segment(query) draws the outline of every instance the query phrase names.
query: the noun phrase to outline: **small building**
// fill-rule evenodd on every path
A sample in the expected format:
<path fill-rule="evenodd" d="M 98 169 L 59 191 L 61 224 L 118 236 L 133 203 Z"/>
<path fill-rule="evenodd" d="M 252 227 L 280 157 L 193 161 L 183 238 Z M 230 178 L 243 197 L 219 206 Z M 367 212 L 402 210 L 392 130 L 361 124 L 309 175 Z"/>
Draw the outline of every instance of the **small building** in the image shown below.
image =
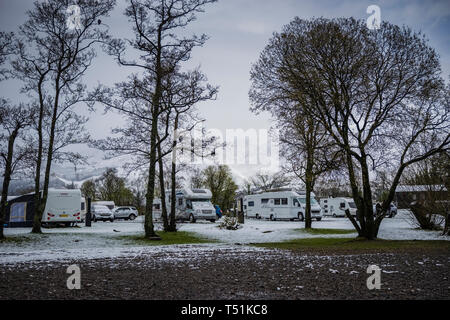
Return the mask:
<path fill-rule="evenodd" d="M 411 203 L 415 201 L 423 201 L 431 198 L 440 201 L 449 200 L 449 196 L 447 188 L 443 185 L 400 185 L 396 187 L 395 200 L 399 209 L 404 209 L 409 208 Z"/>

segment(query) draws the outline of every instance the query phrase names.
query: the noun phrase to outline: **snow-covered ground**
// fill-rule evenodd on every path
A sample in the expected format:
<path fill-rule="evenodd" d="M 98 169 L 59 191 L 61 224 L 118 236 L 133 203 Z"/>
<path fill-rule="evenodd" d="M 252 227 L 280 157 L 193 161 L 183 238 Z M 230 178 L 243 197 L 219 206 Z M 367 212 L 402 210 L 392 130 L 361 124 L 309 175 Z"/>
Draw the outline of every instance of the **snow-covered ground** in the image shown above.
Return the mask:
<path fill-rule="evenodd" d="M 250 243 L 273 242 L 302 238 L 325 237 L 354 237 L 358 234 L 346 234 L 338 235 L 334 234 L 324 235 L 312 235 L 301 230 L 304 226 L 304 222 L 275 221 L 247 219 L 244 224 L 242 229 L 234 231 L 207 227 L 210 223 L 182 224 L 179 230 L 194 232 L 200 234 L 204 237 L 213 239 L 228 243 Z M 380 227 L 379 238 L 394 240 L 450 240 L 449 236 L 441 236 L 441 232 L 417 230 L 411 223 L 407 210 L 399 210 L 398 215 L 392 219 L 388 218 L 384 219 Z M 330 229 L 341 229 L 354 230 L 353 226 L 347 218 L 341 218 L 325 217 L 320 221 L 313 221 L 313 228 Z"/>
<path fill-rule="evenodd" d="M 78 227 L 68 228 L 44 229 L 44 235 L 32 235 L 29 228 L 11 228 L 5 229 L 6 236 L 25 238 L 25 241 L 10 241 L 0 244 L 0 265 L 21 262 L 28 262 L 44 260 L 61 260 L 110 258 L 126 256 L 135 256 L 143 254 L 156 254 L 162 252 L 170 252 L 175 260 L 178 255 L 185 256 L 189 254 L 206 254 L 211 251 L 218 250 L 233 250 L 238 251 L 267 250 L 243 245 L 252 243 L 269 242 L 276 242 L 293 239 L 317 237 L 355 237 L 357 233 L 338 235 L 312 235 L 301 230 L 304 226 L 304 222 L 274 221 L 247 219 L 241 229 L 233 231 L 218 229 L 218 223 L 198 222 L 194 224 L 182 223 L 178 225 L 180 231 L 194 232 L 205 238 L 217 241 L 219 243 L 187 245 L 157 246 L 140 246 L 121 237 L 127 235 L 136 235 L 143 234 L 143 216 L 133 221 L 99 222 L 95 223 L 89 228 L 83 224 Z M 441 236 L 440 232 L 416 230 L 411 224 L 406 211 L 400 210 L 398 215 L 392 219 L 385 219 L 380 229 L 379 237 L 384 239 L 419 240 L 450 240 L 449 236 Z M 347 218 L 339 218 L 325 217 L 321 222 L 313 221 L 313 228 L 336 229 L 354 229 Z"/>

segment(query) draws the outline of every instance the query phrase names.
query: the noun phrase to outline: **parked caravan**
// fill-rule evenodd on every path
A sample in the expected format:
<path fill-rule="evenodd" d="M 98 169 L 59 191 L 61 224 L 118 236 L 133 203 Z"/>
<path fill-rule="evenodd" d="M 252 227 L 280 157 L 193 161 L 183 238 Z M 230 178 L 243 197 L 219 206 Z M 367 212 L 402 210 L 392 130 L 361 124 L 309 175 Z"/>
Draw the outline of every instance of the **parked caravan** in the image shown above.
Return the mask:
<path fill-rule="evenodd" d="M 115 204 L 114 201 L 95 201 L 90 205 L 100 205 L 108 207 L 111 211 L 112 210 L 115 208 Z"/>
<path fill-rule="evenodd" d="M 357 209 L 353 199 L 351 198 L 326 198 L 320 200 L 320 205 L 326 216 L 341 217 L 345 217 L 345 210 L 349 209 L 352 216 L 356 216 L 356 211 Z"/>
<path fill-rule="evenodd" d="M 82 206 L 81 193 L 79 189 L 72 190 L 64 189 L 57 189 L 49 188 L 48 193 L 46 206 L 42 218 L 42 225 L 46 226 L 54 224 L 63 224 L 67 226 L 82 221 Z M 5 224 L 6 227 L 32 227 L 36 209 L 35 202 L 35 194 L 33 193 L 28 194 L 16 197 L 8 201 L 6 209 Z"/>
<path fill-rule="evenodd" d="M 244 210 L 247 217 L 263 218 L 273 220 L 293 220 L 297 219 L 303 221 L 305 217 L 306 199 L 306 194 L 301 194 L 291 189 L 278 189 L 280 190 L 260 193 L 253 195 L 247 195 L 244 199 Z M 322 219 L 322 214 L 321 209 L 314 197 L 313 192 L 311 195 L 311 217 L 319 221 Z"/>
<path fill-rule="evenodd" d="M 207 189 L 190 189 L 187 188 L 176 190 L 176 220 L 188 220 L 193 223 L 199 220 L 208 220 L 214 223 L 217 218 L 216 210 L 212 203 L 211 204 L 212 195 L 211 191 Z M 166 192 L 167 198 L 166 204 L 169 212 L 170 212 L 171 199 L 169 190 Z"/>
<path fill-rule="evenodd" d="M 74 223 L 81 222 L 81 191 L 78 189 L 71 190 L 65 189 L 49 189 L 48 193 L 46 206 L 42 218 L 42 223 L 45 225 L 57 224 L 62 223 L 68 226 Z"/>
<path fill-rule="evenodd" d="M 153 201 L 153 220 L 160 221 L 158 220 L 162 220 L 162 214 L 161 199 L 159 198 L 155 198 Z"/>
<path fill-rule="evenodd" d="M 244 197 L 244 202 L 243 206 L 246 217 L 260 219 L 261 217 L 261 198 L 259 194 L 255 194 L 257 195 L 248 195 Z"/>
<path fill-rule="evenodd" d="M 216 209 L 211 202 L 212 194 L 210 190 L 206 189 L 185 189 L 176 189 L 175 210 L 176 220 L 188 220 L 193 223 L 199 220 L 208 220 L 214 223 L 217 218 Z M 161 199 L 155 198 L 153 202 L 153 219 L 159 222 L 162 218 L 162 204 Z M 170 215 L 171 199 L 170 195 L 172 190 L 166 190 L 166 200 L 167 214 Z"/>

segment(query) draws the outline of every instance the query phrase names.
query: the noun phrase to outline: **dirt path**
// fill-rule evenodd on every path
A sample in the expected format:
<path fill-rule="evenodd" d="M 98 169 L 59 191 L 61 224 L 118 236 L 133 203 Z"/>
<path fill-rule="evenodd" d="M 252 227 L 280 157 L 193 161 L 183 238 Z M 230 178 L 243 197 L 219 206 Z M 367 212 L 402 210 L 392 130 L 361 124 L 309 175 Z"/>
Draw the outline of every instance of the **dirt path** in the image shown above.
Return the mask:
<path fill-rule="evenodd" d="M 317 255 L 313 252 L 303 253 L 275 250 L 240 252 L 218 250 L 192 256 L 182 256 L 164 252 L 133 257 L 112 259 L 22 263 L 13 265 L 0 265 L 0 299 L 179 299 L 450 299 L 450 257 L 448 252 L 419 252 L 346 255 L 327 255 L 323 252 Z M 81 269 L 81 290 L 67 290 L 66 281 L 69 276 L 65 271 L 70 264 L 78 264 Z M 381 269 L 381 290 L 368 290 L 366 285 L 367 267 L 372 264 L 378 265 Z"/>

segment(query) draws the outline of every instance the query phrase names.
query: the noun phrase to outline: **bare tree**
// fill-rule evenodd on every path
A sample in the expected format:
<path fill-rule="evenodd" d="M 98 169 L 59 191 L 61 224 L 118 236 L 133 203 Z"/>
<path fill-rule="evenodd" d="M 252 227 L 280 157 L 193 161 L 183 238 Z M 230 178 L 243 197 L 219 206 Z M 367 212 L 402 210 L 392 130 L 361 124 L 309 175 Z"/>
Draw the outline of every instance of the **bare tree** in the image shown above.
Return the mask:
<path fill-rule="evenodd" d="M 279 112 L 277 120 L 281 129 L 281 153 L 286 161 L 285 171 L 289 173 L 293 172 L 304 184 L 306 193 L 305 222 L 305 228 L 312 228 L 311 207 L 311 194 L 314 190 L 315 183 L 318 178 L 323 175 L 342 166 L 341 153 L 332 139 L 320 123 L 303 111 L 302 107 L 291 110 L 286 108 L 284 112 Z"/>
<path fill-rule="evenodd" d="M 14 54 L 16 50 L 14 42 L 14 33 L 9 33 L 0 31 L 0 65 L 1 67 L 5 63 L 9 56 L 13 55 Z M 0 81 L 2 81 L 8 78 L 9 76 L 9 71 L 8 69 L 0 68 Z"/>
<path fill-rule="evenodd" d="M 31 125 L 33 121 L 33 110 L 24 105 L 14 106 L 9 105 L 4 99 L 1 99 L 0 114 L 0 162 L 3 173 L 3 178 L 2 191 L 0 205 L 0 239 L 4 238 L 3 229 L 6 210 L 8 191 L 11 178 L 14 173 L 23 163 L 24 158 L 30 154 L 30 148 L 23 144 L 17 146 L 17 141 L 20 136 L 23 136 L 23 130 Z"/>
<path fill-rule="evenodd" d="M 252 184 L 254 188 L 264 191 L 268 191 L 272 189 L 284 187 L 290 183 L 292 179 L 285 174 L 285 173 L 280 171 L 272 174 L 270 173 L 258 172 L 253 176 L 249 178 L 250 183 Z"/>
<path fill-rule="evenodd" d="M 271 75 L 274 80 L 260 82 L 253 86 L 251 93 L 256 109 L 267 110 L 271 90 L 284 91 L 297 98 L 307 113 L 320 122 L 343 152 L 352 194 L 359 213 L 359 221 L 348 215 L 359 236 L 375 240 L 381 223 L 394 197 L 396 187 L 405 168 L 412 164 L 423 160 L 447 148 L 450 142 L 449 127 L 449 104 L 445 97 L 445 91 L 438 58 L 434 50 L 430 48 L 423 37 L 406 27 L 401 28 L 385 22 L 377 32 L 367 29 L 365 22 L 352 19 L 314 19 L 306 21 L 296 18 L 279 33 L 275 34 L 261 56 L 261 62 L 254 70 L 254 74 L 262 74 L 266 80 Z M 379 213 L 375 216 L 373 212 L 372 192 L 370 182 L 370 171 L 384 166 L 394 168 L 394 177 Z"/>
<path fill-rule="evenodd" d="M 72 3 L 68 0 L 48 0 L 44 2 L 35 2 L 34 10 L 28 11 L 28 20 L 20 28 L 19 56 L 13 63 L 15 76 L 24 81 L 23 91 L 35 97 L 36 103 L 39 107 L 36 129 L 38 134 L 37 143 L 35 179 L 36 209 L 32 232 L 41 233 L 41 219 L 46 204 L 51 167 L 54 157 L 55 149 L 62 148 L 70 143 L 86 141 L 86 135 L 80 139 L 76 134 L 81 130 L 80 122 L 87 120 L 71 111 L 74 106 L 85 100 L 85 86 L 82 81 L 82 77 L 90 66 L 95 56 L 94 44 L 108 40 L 107 32 L 99 19 L 108 15 L 115 5 L 115 0 L 85 0 L 77 2 L 80 13 L 79 20 L 68 24 L 67 9 Z M 42 194 L 40 194 L 41 167 L 45 160 L 44 180 Z M 55 145 L 59 135 L 60 146 Z M 66 137 L 61 138 L 60 133 Z"/>
<path fill-rule="evenodd" d="M 155 232 L 152 219 L 153 211 L 153 203 L 155 187 L 158 139 L 158 131 L 160 118 L 165 112 L 162 102 L 164 91 L 163 84 L 166 77 L 177 72 L 180 63 L 189 60 L 192 49 L 197 46 L 202 46 L 208 38 L 204 35 L 199 37 L 181 38 L 177 35 L 177 30 L 183 29 L 196 18 L 196 14 L 203 11 L 203 6 L 216 1 L 212 0 L 130 0 L 125 13 L 132 25 L 135 38 L 127 40 L 112 40 L 108 46 L 109 53 L 115 56 L 120 65 L 139 68 L 143 71 L 143 78 L 139 84 L 141 99 L 148 102 L 147 108 L 149 108 L 151 117 L 146 116 L 150 123 L 149 142 L 149 161 L 145 219 L 145 237 L 150 238 L 158 238 Z M 124 55 L 127 50 L 126 43 L 139 52 L 140 56 L 139 60 L 128 60 Z"/>

